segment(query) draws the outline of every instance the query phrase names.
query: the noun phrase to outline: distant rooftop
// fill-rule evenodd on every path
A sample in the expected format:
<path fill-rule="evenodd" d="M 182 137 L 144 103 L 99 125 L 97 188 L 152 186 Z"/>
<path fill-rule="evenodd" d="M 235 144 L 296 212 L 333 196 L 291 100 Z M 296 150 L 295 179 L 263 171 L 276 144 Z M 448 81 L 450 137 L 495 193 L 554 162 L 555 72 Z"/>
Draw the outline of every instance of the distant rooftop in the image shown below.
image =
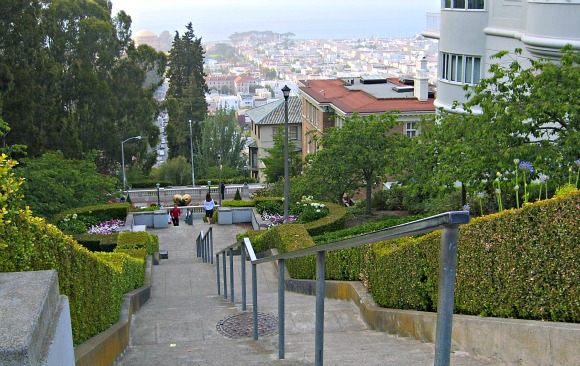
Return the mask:
<path fill-rule="evenodd" d="M 402 112 L 435 112 L 434 97 L 431 92 L 428 101 L 420 102 L 414 95 L 414 86 L 408 84 L 406 80 L 401 81 L 396 78 L 386 78 L 382 76 L 370 75 L 340 79 L 318 80 L 302 80 L 300 90 L 320 104 L 332 105 L 348 115 L 355 112 L 366 113 L 381 113 L 392 110 L 398 110 Z"/>

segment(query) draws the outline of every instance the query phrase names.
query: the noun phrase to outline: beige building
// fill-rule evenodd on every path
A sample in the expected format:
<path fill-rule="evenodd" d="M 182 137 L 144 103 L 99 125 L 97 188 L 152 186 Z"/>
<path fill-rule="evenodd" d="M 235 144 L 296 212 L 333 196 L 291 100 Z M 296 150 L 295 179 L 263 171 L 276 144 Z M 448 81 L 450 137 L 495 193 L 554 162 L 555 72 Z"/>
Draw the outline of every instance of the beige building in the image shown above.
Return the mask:
<path fill-rule="evenodd" d="M 279 130 L 280 126 L 284 126 L 285 120 L 285 99 L 280 99 L 255 108 L 245 111 L 247 119 L 249 119 L 251 134 L 251 138 L 254 142 L 249 147 L 249 170 L 252 178 L 258 178 L 262 183 L 265 179 L 262 170 L 265 166 L 261 160 L 269 155 L 265 150 L 274 147 L 274 136 Z M 290 96 L 288 100 L 289 132 L 289 140 L 295 142 L 297 150 L 301 150 L 302 144 L 302 107 L 301 98 L 297 96 Z"/>

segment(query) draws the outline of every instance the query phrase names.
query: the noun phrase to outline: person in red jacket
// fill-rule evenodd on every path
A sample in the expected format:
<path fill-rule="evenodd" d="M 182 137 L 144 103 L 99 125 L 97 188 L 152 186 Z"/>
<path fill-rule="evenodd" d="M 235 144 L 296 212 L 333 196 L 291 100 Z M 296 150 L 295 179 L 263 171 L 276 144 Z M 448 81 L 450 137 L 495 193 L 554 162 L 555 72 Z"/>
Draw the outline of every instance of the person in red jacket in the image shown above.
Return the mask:
<path fill-rule="evenodd" d="M 174 206 L 170 212 L 170 215 L 174 226 L 179 226 L 179 219 L 181 212 L 180 207 L 179 209 L 177 203 L 175 203 Z"/>

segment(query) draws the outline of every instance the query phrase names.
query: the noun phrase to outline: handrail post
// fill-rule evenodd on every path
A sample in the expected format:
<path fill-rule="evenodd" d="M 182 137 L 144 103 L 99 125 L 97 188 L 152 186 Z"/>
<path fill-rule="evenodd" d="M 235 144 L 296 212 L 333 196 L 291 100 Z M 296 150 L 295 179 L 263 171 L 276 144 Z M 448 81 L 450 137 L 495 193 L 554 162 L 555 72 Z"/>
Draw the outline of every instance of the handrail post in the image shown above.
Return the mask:
<path fill-rule="evenodd" d="M 457 257 L 457 247 L 459 231 L 458 225 L 448 225 L 443 228 L 441 239 L 439 275 L 438 301 L 437 314 L 435 353 L 435 366 L 449 366 L 450 360 L 454 298 L 454 292 Z"/>
<path fill-rule="evenodd" d="M 230 299 L 231 303 L 234 303 L 234 265 L 233 252 L 233 248 L 229 248 L 230 262 L 230 295 L 231 293 Z"/>
<path fill-rule="evenodd" d="M 217 292 L 218 296 L 221 295 L 221 291 L 220 274 L 220 270 L 219 257 L 219 253 L 216 253 L 216 259 L 217 283 Z"/>
<path fill-rule="evenodd" d="M 224 299 L 227 299 L 227 277 L 226 260 L 227 254 L 225 250 L 223 253 L 223 268 L 224 286 Z"/>
<path fill-rule="evenodd" d="M 324 332 L 324 304 L 325 282 L 325 251 L 320 251 L 315 254 L 317 254 L 316 271 L 316 310 L 315 343 L 315 365 L 319 366 L 323 366 L 323 354 Z"/>
<path fill-rule="evenodd" d="M 284 283 L 285 263 L 285 259 L 279 259 L 278 262 L 278 320 L 279 352 L 279 359 L 285 359 L 285 331 L 284 333 L 285 325 L 285 302 Z"/>
<path fill-rule="evenodd" d="M 213 259 L 213 229 L 211 226 L 209 229 L 210 236 L 209 241 L 209 251 L 210 263 L 213 264 L 214 264 Z"/>
<path fill-rule="evenodd" d="M 256 264 L 252 264 L 252 286 L 253 308 L 253 339 L 258 341 L 258 308 L 257 285 L 257 273 Z"/>
<path fill-rule="evenodd" d="M 246 311 L 247 310 L 246 297 L 246 266 L 245 262 L 246 258 L 246 254 L 245 245 L 242 243 L 240 248 L 241 252 L 241 285 L 242 307 L 242 311 Z"/>
<path fill-rule="evenodd" d="M 200 246 L 201 232 L 200 235 L 199 234 L 196 240 L 196 244 L 197 256 L 199 258 L 201 255 L 200 250 Z"/>

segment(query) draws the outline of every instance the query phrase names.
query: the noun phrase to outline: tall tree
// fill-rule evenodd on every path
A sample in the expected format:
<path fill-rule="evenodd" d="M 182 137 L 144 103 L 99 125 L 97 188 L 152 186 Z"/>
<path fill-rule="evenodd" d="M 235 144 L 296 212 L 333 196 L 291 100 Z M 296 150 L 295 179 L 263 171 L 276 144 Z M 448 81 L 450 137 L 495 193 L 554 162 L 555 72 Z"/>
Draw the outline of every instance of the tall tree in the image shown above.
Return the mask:
<path fill-rule="evenodd" d="M 167 137 L 170 157 L 183 156 L 190 160 L 190 142 L 189 120 L 193 121 L 192 128 L 192 136 L 200 136 L 201 131 L 200 122 L 205 119 L 207 112 L 207 104 L 205 100 L 205 94 L 209 91 L 205 81 L 205 75 L 203 70 L 204 56 L 205 52 L 201 44 L 201 38 L 196 37 L 191 22 L 186 27 L 186 32 L 181 36 L 176 32 L 171 50 L 169 55 L 167 76 L 169 80 L 169 86 L 166 96 L 169 119 L 167 127 Z M 196 145 L 194 149 L 198 150 Z"/>
<path fill-rule="evenodd" d="M 314 156 L 312 165 L 317 168 L 312 171 L 327 175 L 324 180 L 334 189 L 343 189 L 341 180 L 351 181 L 356 178 L 359 184 L 366 187 L 366 213 L 371 215 L 371 198 L 373 184 L 382 179 L 385 174 L 392 174 L 397 166 L 396 160 L 402 158 L 397 155 L 397 150 L 410 139 L 401 133 L 393 130 L 399 124 L 395 110 L 388 113 L 362 116 L 355 114 L 346 118 L 341 128 L 333 128 L 321 137 L 321 146 L 328 151 L 320 155 L 321 162 L 317 162 L 318 156 Z M 327 164 L 330 157 L 335 158 L 334 169 L 320 169 L 321 164 Z M 339 197 L 343 192 L 335 191 L 335 197 Z"/>
<path fill-rule="evenodd" d="M 146 47 L 135 48 L 130 38 L 130 17 L 123 12 L 111 19 L 110 2 L 103 0 L 62 0 L 46 1 L 34 0 L 25 2 L 9 0 L 0 4 L 0 11 L 3 15 L 0 25 L 6 30 L 0 42 L 0 64 L 4 64 L 13 78 L 12 87 L 1 96 L 1 116 L 12 128 L 6 139 L 7 144 L 27 143 L 29 155 L 36 158 L 49 150 L 60 150 L 68 157 L 80 158 L 88 151 L 99 149 L 109 162 L 107 170 L 111 170 L 120 160 L 120 141 L 130 136 L 147 135 L 150 144 L 155 144 L 157 137 L 153 122 L 158 107 L 153 97 L 154 86 L 144 85 L 146 72 L 154 71 L 160 76 L 164 73 L 166 60 L 165 56 Z M 139 157 L 147 153 L 146 140 L 142 140 L 135 154 Z M 8 14 L 8 21 L 4 22 L 4 14 Z"/>
<path fill-rule="evenodd" d="M 221 163 L 224 167 L 239 170 L 243 169 L 246 159 L 243 152 L 246 140 L 242 133 L 237 121 L 235 111 L 231 109 L 219 108 L 214 114 L 208 115 L 202 124 L 201 133 L 196 144 L 199 148 L 195 153 L 195 163 L 196 175 L 199 171 L 199 176 L 207 176 L 209 168 L 219 165 L 217 158 L 219 153 L 221 156 Z"/>

